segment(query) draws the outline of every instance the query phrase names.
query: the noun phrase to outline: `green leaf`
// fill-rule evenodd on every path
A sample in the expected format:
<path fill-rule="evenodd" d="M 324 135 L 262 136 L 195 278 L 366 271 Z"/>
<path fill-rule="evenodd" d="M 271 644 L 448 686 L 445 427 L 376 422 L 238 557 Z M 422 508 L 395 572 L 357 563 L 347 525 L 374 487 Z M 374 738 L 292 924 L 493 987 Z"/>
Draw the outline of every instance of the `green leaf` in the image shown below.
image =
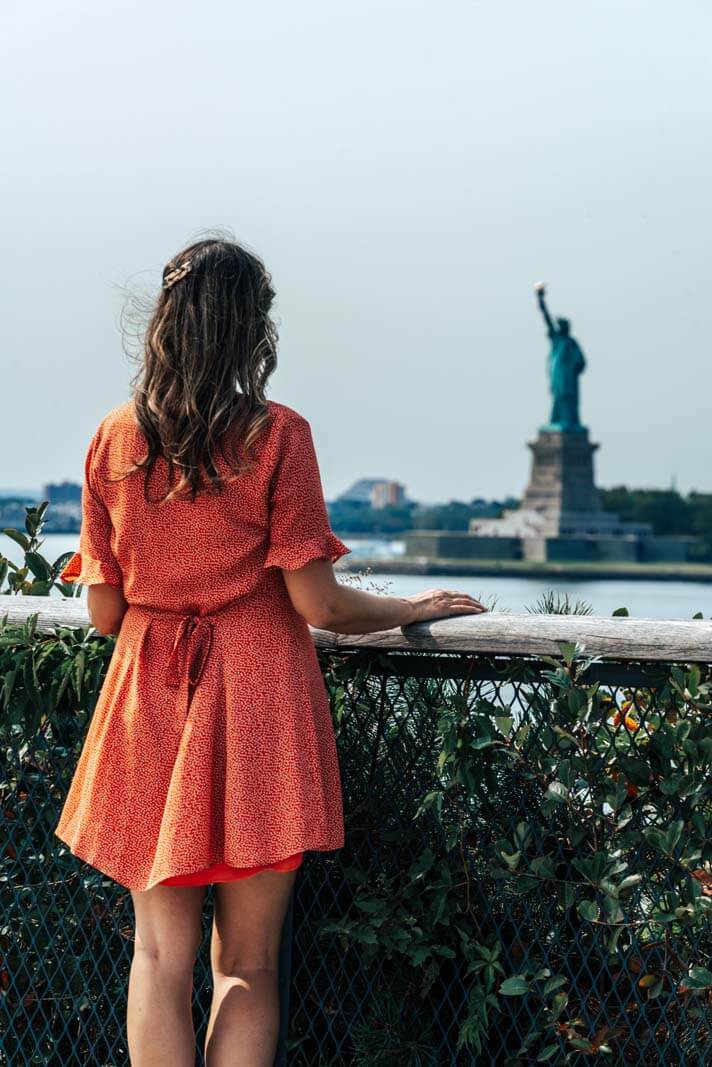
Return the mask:
<path fill-rule="evenodd" d="M 497 747 L 502 748 L 502 741 L 485 737 L 479 737 L 474 740 L 471 745 L 472 749 L 478 751 Z"/>
<path fill-rule="evenodd" d="M 81 649 L 77 654 L 74 661 L 74 678 L 77 695 L 81 698 L 82 692 L 82 687 L 84 679 L 87 661 L 86 653 Z"/>
<path fill-rule="evenodd" d="M 665 851 L 665 840 L 662 831 L 654 827 L 648 827 L 642 830 L 644 838 L 658 851 Z"/>
<path fill-rule="evenodd" d="M 526 821 L 521 821 L 516 824 L 514 835 L 515 841 L 521 850 L 531 841 L 533 831 L 531 826 Z"/>
<path fill-rule="evenodd" d="M 541 856 L 533 859 L 530 863 L 530 870 L 539 877 L 546 879 L 554 878 L 556 871 L 554 860 L 549 856 Z"/>
<path fill-rule="evenodd" d="M 2 532 L 12 540 L 22 547 L 26 553 L 30 547 L 30 539 L 22 532 L 13 528 L 3 528 Z"/>
<path fill-rule="evenodd" d="M 63 553 L 53 562 L 52 567 L 53 571 L 58 574 L 62 571 L 69 562 L 73 555 L 71 551 Z"/>
<path fill-rule="evenodd" d="M 684 826 L 684 820 L 680 819 L 672 822 L 665 834 L 665 841 L 666 851 L 672 853 L 679 842 Z"/>
<path fill-rule="evenodd" d="M 645 786 L 649 784 L 651 776 L 651 770 L 647 763 L 642 760 L 637 758 L 619 757 L 618 761 L 618 765 L 625 775 L 628 780 L 633 784 L 640 786 Z"/>
<path fill-rule="evenodd" d="M 381 899 L 374 900 L 357 900 L 355 903 L 358 908 L 366 913 L 379 915 L 384 913 L 388 907 L 388 901 Z"/>
<path fill-rule="evenodd" d="M 571 665 L 576 655 L 578 647 L 575 642 L 558 641 L 557 643 L 563 659 L 567 666 Z"/>
<path fill-rule="evenodd" d="M 510 716 L 496 716 L 495 721 L 499 730 L 502 735 L 507 736 L 511 733 L 513 724 L 513 718 Z"/>
<path fill-rule="evenodd" d="M 677 666 L 671 666 L 670 672 L 673 682 L 678 689 L 682 692 L 686 686 L 684 672 Z"/>
<path fill-rule="evenodd" d="M 685 980 L 685 984 L 691 989 L 698 991 L 707 989 L 712 986 L 712 972 L 706 968 L 701 966 L 693 966 Z"/>
<path fill-rule="evenodd" d="M 35 707 L 41 707 L 42 701 L 41 690 L 35 667 L 32 653 L 31 652 L 26 655 L 23 666 L 23 682 L 27 693 Z"/>
<path fill-rule="evenodd" d="M 425 848 L 418 858 L 411 866 L 408 872 L 412 881 L 414 881 L 432 868 L 435 861 L 435 855 L 430 848 Z"/>
<path fill-rule="evenodd" d="M 538 1056 L 536 1062 L 545 1062 L 551 1059 L 556 1053 L 560 1051 L 560 1046 L 557 1044 L 550 1044 L 543 1049 Z"/>
<path fill-rule="evenodd" d="M 51 580 L 52 574 L 51 567 L 41 554 L 27 551 L 26 554 L 26 563 L 30 570 L 36 577 L 42 581 L 47 581 Z"/>
<path fill-rule="evenodd" d="M 553 781 L 548 785 L 546 793 L 549 798 L 559 803 L 565 803 L 569 795 L 569 789 L 561 782 L 557 781 Z"/>
<path fill-rule="evenodd" d="M 572 734 L 561 727 L 555 724 L 553 727 L 554 732 L 560 737 L 566 740 L 572 744 L 578 747 L 578 743 L 576 739 Z"/>
<path fill-rule="evenodd" d="M 573 1038 L 569 1041 L 573 1047 L 579 1050 L 590 1053 L 594 1052 L 591 1042 L 583 1038 Z"/>
<path fill-rule="evenodd" d="M 558 975 L 550 978 L 546 983 L 543 989 L 543 994 L 545 997 L 567 983 L 568 979 L 562 975 Z"/>
<path fill-rule="evenodd" d="M 701 676 L 701 672 L 699 664 L 690 664 L 688 673 L 687 688 L 694 699 L 699 691 L 699 685 Z"/>
<path fill-rule="evenodd" d="M 2 702 L 3 706 L 7 707 L 13 690 L 16 679 L 20 669 L 18 664 L 12 669 L 7 671 L 4 679 L 2 697 Z"/>
<path fill-rule="evenodd" d="M 551 1009 L 552 1021 L 555 1021 L 561 1014 L 568 1003 L 568 994 L 561 992 L 555 995 L 552 1001 Z"/>
<path fill-rule="evenodd" d="M 529 992 L 529 982 L 523 975 L 516 975 L 505 980 L 501 985 L 499 991 L 502 995 L 509 996 L 519 996 Z"/>
<path fill-rule="evenodd" d="M 618 890 L 619 894 L 627 891 L 632 888 L 643 880 L 643 876 L 640 874 L 634 874 L 626 877 L 618 886 Z"/>
<path fill-rule="evenodd" d="M 587 900 L 582 900 L 579 904 L 577 909 L 580 917 L 586 921 L 592 922 L 598 920 L 600 913 L 599 905 L 595 901 Z"/>

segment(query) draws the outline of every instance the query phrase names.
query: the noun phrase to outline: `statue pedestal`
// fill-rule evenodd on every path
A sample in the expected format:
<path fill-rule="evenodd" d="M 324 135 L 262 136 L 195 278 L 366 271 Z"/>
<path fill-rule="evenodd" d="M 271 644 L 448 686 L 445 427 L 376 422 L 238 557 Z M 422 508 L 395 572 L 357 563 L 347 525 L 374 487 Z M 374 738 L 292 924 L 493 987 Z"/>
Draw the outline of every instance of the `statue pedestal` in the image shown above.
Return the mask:
<path fill-rule="evenodd" d="M 557 535 L 563 532 L 562 525 L 569 534 L 581 529 L 608 525 L 609 516 L 603 512 L 594 479 L 593 456 L 599 445 L 589 441 L 587 428 L 582 427 L 575 430 L 540 430 L 536 441 L 527 443 L 532 452 L 532 464 L 530 480 L 523 497 L 521 510 L 541 513 L 546 519 L 547 532 Z"/>

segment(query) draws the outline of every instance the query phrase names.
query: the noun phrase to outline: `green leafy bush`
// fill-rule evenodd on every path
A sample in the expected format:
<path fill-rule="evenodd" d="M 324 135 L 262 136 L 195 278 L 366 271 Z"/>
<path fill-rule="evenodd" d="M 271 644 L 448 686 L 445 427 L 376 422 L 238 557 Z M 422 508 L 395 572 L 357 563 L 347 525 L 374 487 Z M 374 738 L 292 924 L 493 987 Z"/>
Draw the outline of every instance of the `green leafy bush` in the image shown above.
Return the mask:
<path fill-rule="evenodd" d="M 615 1063 L 704 1063 L 712 1056 L 712 940 L 712 841 L 711 837 L 712 689 L 709 666 L 681 664 L 648 671 L 656 684 L 615 685 L 592 680 L 596 672 L 605 677 L 607 668 L 575 645 L 561 643 L 561 657 L 508 661 L 490 671 L 491 681 L 437 682 L 408 677 L 398 655 L 328 656 L 325 668 L 340 731 L 339 743 L 346 774 L 355 779 L 358 749 L 373 773 L 350 800 L 348 831 L 357 858 L 344 868 L 353 899 L 342 915 L 325 921 L 320 934 L 339 937 L 343 952 L 355 949 L 377 988 L 354 1063 L 431 1062 L 412 1046 L 423 1042 L 412 1008 L 419 1003 L 422 1023 L 431 1017 L 424 1005 L 435 1002 L 440 1026 L 449 1031 L 458 1061 L 510 1064 L 578 1062 L 579 1056 L 612 1056 Z M 379 855 L 378 866 L 365 873 L 368 852 Z"/>

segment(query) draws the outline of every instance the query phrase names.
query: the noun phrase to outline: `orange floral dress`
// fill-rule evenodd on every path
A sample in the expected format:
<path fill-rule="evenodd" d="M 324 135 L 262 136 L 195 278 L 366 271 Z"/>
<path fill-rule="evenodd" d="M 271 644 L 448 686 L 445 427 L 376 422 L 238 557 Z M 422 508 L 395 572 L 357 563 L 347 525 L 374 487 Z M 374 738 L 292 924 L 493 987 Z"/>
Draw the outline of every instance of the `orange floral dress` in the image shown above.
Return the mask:
<path fill-rule="evenodd" d="M 193 885 L 245 877 L 264 870 L 289 870 L 299 866 L 306 850 L 335 851 L 344 845 L 341 780 L 329 702 L 309 627 L 290 601 L 282 573 L 323 557 L 333 562 L 351 550 L 331 531 L 309 421 L 288 406 L 268 400 L 270 422 L 255 444 L 256 466 L 231 482 L 221 494 L 205 493 L 159 505 L 144 500 L 143 471 L 113 483 L 107 479 L 146 453 L 146 446 L 131 401 L 109 412 L 94 433 L 85 459 L 80 546 L 59 576 L 68 583 L 122 585 L 127 607 L 55 834 L 78 857 L 131 890 L 144 891 L 158 884 Z M 148 485 L 152 501 L 166 485 L 167 462 L 159 457 Z M 227 478 L 231 470 L 220 454 L 217 466 Z"/>

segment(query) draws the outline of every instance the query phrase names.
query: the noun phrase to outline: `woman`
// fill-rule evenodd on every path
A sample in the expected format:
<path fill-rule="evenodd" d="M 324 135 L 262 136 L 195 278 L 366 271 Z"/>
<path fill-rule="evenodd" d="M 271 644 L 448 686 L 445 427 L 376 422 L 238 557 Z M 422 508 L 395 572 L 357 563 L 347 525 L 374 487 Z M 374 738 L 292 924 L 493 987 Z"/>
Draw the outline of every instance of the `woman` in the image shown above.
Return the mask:
<path fill-rule="evenodd" d="M 266 384 L 276 365 L 276 331 L 269 315 L 274 295 L 270 277 L 260 259 L 233 241 L 203 239 L 171 259 L 145 337 L 144 356 L 131 401 L 107 414 L 91 439 L 85 462 L 80 545 L 60 577 L 88 585 L 88 611 L 97 631 L 119 635 L 55 834 L 79 857 L 130 889 L 137 923 L 128 994 L 128 1044 L 133 1067 L 193 1067 L 195 1050 L 191 1008 L 193 968 L 201 937 L 201 914 L 206 885 L 216 883 L 211 952 L 215 990 L 205 1046 L 208 1067 L 272 1065 L 278 1036 L 277 960 L 283 922 L 296 873 L 306 850 L 338 850 L 344 843 L 341 785 L 330 707 L 308 625 L 355 635 L 432 618 L 485 611 L 483 605 L 465 593 L 437 589 L 407 597 L 378 596 L 337 583 L 332 564 L 350 550 L 330 529 L 309 422 L 290 407 L 265 398 Z"/>

